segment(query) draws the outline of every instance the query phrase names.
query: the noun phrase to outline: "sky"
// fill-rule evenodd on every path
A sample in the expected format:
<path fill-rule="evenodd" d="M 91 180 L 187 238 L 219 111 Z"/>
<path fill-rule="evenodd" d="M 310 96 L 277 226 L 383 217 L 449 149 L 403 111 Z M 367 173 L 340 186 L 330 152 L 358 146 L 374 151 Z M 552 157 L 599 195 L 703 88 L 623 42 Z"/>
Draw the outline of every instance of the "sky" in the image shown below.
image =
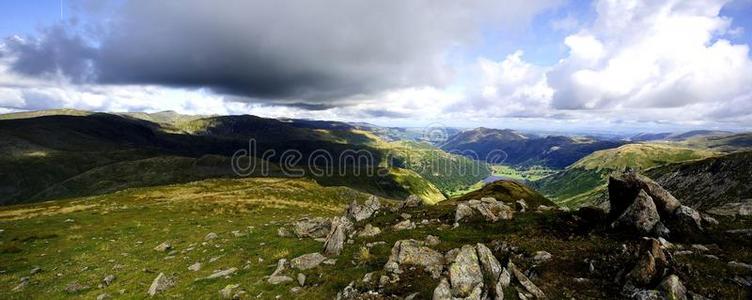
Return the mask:
<path fill-rule="evenodd" d="M 552 0 L 499 1 L 491 0 L 431 0 L 374 1 L 358 0 L 198 1 L 5 0 L 0 2 L 0 112 L 64 108 L 111 112 L 171 110 L 188 114 L 250 114 L 262 116 L 368 122 L 388 126 L 426 126 L 487 127 L 544 130 L 641 131 L 655 132 L 700 129 L 752 130 L 752 0 L 610 0 L 582 1 Z"/>

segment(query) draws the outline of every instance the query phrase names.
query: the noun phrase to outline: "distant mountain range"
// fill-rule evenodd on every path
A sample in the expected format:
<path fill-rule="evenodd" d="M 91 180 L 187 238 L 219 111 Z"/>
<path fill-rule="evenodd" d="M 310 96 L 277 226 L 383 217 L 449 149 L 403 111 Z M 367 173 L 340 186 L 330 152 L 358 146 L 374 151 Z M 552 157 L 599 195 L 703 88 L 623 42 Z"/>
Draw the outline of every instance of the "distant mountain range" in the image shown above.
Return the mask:
<path fill-rule="evenodd" d="M 539 165 L 557 169 L 562 169 L 595 151 L 622 146 L 625 142 L 618 141 L 602 141 L 584 137 L 548 136 L 543 137 L 523 134 L 513 130 L 503 129 L 476 128 L 472 130 L 463 131 L 451 137 L 439 147 L 449 152 L 462 153 L 466 151 L 471 151 L 476 154 L 478 159 L 486 160 L 500 149 L 505 155 L 504 161 L 488 161 L 492 163 L 502 163 L 517 166 L 524 166 Z"/>

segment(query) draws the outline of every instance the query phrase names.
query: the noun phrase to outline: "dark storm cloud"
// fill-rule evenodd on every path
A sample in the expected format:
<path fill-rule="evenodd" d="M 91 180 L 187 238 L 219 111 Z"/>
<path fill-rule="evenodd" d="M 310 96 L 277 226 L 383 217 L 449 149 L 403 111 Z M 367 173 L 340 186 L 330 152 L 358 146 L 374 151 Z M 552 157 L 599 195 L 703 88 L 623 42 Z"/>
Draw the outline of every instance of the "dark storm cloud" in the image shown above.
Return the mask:
<path fill-rule="evenodd" d="M 84 38 L 56 28 L 43 32 L 40 37 L 23 40 L 9 48 L 17 58 L 12 66 L 14 71 L 28 75 L 43 75 L 60 73 L 76 80 L 90 80 L 107 84 L 152 84 L 183 87 L 208 87 L 216 92 L 256 99 L 283 100 L 298 99 L 313 103 L 341 99 L 349 96 L 370 94 L 393 88 L 424 85 L 441 85 L 449 79 L 445 57 L 452 47 L 478 37 L 481 25 L 507 26 L 526 21 L 540 10 L 551 7 L 556 0 L 519 1 L 500 3 L 496 1 L 371 1 L 349 0 L 315 1 L 202 1 L 194 0 L 172 1 L 126 1 L 121 7 L 104 9 L 86 0 L 79 0 L 74 7 L 100 16 L 104 10 L 114 12 L 111 16 L 94 18 L 97 22 L 80 27 L 100 29 L 76 31 L 86 33 Z"/>
<path fill-rule="evenodd" d="M 54 76 L 60 73 L 77 82 L 81 82 L 89 80 L 93 74 L 92 63 L 97 54 L 96 49 L 88 46 L 81 37 L 67 32 L 62 26 L 53 26 L 43 30 L 39 38 L 30 37 L 26 40 L 17 37 L 5 39 L 5 44 L 8 52 L 16 55 L 16 59 L 11 68 L 18 73 L 28 75 Z M 4 54 L 0 50 L 0 56 Z"/>

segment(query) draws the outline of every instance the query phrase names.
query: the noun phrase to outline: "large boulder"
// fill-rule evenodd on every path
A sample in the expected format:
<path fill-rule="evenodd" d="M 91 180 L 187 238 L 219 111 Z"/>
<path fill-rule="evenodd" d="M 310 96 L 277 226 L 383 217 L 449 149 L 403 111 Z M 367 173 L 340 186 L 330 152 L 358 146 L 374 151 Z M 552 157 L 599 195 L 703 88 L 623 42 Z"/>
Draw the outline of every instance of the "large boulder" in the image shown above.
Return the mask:
<path fill-rule="evenodd" d="M 452 294 L 456 297 L 469 297 L 480 284 L 482 289 L 483 281 L 483 276 L 475 247 L 468 245 L 464 245 L 459 251 L 449 266 L 449 278 L 452 288 Z"/>
<path fill-rule="evenodd" d="M 371 196 L 363 205 L 358 204 L 356 200 L 355 200 L 348 206 L 347 211 L 347 216 L 353 219 L 357 222 L 368 219 L 376 213 L 381 207 L 379 200 L 375 196 Z"/>
<path fill-rule="evenodd" d="M 410 195 L 403 201 L 399 207 L 400 209 L 409 208 L 413 208 L 422 206 L 423 202 L 417 195 Z"/>
<path fill-rule="evenodd" d="M 314 218 L 304 218 L 299 220 L 293 224 L 293 233 L 299 238 L 322 238 L 327 236 L 330 231 L 331 227 L 331 220 L 325 218 L 319 217 Z"/>
<path fill-rule="evenodd" d="M 640 235 L 645 235 L 651 232 L 656 224 L 661 220 L 652 198 L 643 190 L 639 190 L 639 191 L 635 198 L 629 206 L 625 208 L 621 215 L 620 214 L 612 224 L 612 228 L 617 228 L 636 233 Z"/>
<path fill-rule="evenodd" d="M 478 215 L 482 217 L 489 222 L 496 222 L 500 220 L 508 220 L 513 218 L 514 213 L 514 209 L 506 205 L 502 202 L 498 201 L 491 197 L 487 197 L 480 200 L 470 200 L 464 203 L 458 203 L 455 213 L 455 222 L 459 222 L 473 216 Z"/>
<path fill-rule="evenodd" d="M 147 293 L 150 297 L 152 297 L 174 286 L 175 282 L 171 278 L 167 277 L 164 273 L 160 273 L 153 281 L 148 290 Z"/>
<path fill-rule="evenodd" d="M 401 240 L 394 243 L 390 256 L 384 267 L 386 271 L 394 273 L 401 273 L 400 266 L 407 265 L 422 266 L 426 272 L 430 273 L 433 278 L 439 278 L 444 267 L 444 256 L 440 253 L 423 245 L 423 243 L 415 240 Z"/>
<path fill-rule="evenodd" d="M 678 300 L 687 300 L 687 290 L 676 275 L 669 275 L 658 285 L 658 289 L 665 298 L 665 299 Z"/>
<path fill-rule="evenodd" d="M 668 261 L 665 254 L 661 248 L 661 244 L 658 240 L 651 238 L 643 238 L 640 245 L 637 263 L 627 275 L 627 279 L 632 285 L 645 287 L 653 284 L 663 275 L 664 271 L 668 266 Z"/>
<path fill-rule="evenodd" d="M 435 300 L 452 300 L 451 289 L 451 288 L 446 278 L 442 278 L 440 282 L 434 290 L 432 299 Z"/>
<path fill-rule="evenodd" d="M 610 176 L 608 185 L 610 212 L 611 216 L 614 217 L 621 215 L 624 210 L 631 205 L 632 202 L 636 197 L 640 190 L 644 190 L 646 194 L 650 196 L 654 203 L 659 214 L 664 217 L 671 216 L 681 203 L 666 190 L 651 179 L 634 172 L 628 171 L 619 176 Z"/>
<path fill-rule="evenodd" d="M 490 249 L 483 244 L 479 243 L 476 245 L 476 249 L 479 260 L 484 276 L 491 282 L 495 284 L 498 280 L 502 272 L 502 268 L 500 263 L 492 253 Z"/>
<path fill-rule="evenodd" d="M 521 271 L 517 268 L 515 264 L 510 261 L 508 267 L 514 277 L 527 291 L 538 299 L 546 299 L 544 292 L 539 288 Z"/>
<path fill-rule="evenodd" d="M 326 257 L 319 253 L 308 253 L 310 254 L 305 254 L 295 258 L 293 258 L 290 262 L 291 267 L 301 270 L 306 270 L 314 268 L 320 265 L 323 261 L 327 259 Z"/>
<path fill-rule="evenodd" d="M 344 246 L 345 239 L 347 234 L 352 228 L 352 224 L 347 217 L 336 217 L 332 219 L 331 228 L 326 238 L 324 245 L 324 254 L 330 256 L 338 256 L 341 252 Z"/>
<path fill-rule="evenodd" d="M 681 206 L 676 210 L 668 223 L 672 233 L 677 237 L 687 239 L 692 239 L 697 237 L 703 230 L 701 223 L 701 216 L 699 212 L 687 206 Z"/>

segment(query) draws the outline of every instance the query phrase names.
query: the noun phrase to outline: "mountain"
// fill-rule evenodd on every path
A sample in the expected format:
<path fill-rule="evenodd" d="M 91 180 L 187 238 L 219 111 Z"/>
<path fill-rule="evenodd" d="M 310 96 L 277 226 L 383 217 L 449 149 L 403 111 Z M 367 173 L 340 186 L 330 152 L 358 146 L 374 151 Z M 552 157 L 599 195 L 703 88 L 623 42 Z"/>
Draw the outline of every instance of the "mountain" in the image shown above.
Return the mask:
<path fill-rule="evenodd" d="M 662 133 L 640 133 L 629 138 L 629 140 L 637 142 L 652 141 L 684 141 L 690 139 L 705 138 L 716 137 L 720 137 L 730 135 L 734 133 L 729 131 L 711 130 L 694 130 L 690 131 L 677 133 L 666 132 Z"/>
<path fill-rule="evenodd" d="M 685 204 L 699 209 L 706 210 L 720 206 L 724 204 L 738 202 L 752 198 L 752 184 L 749 179 L 752 174 L 752 151 L 744 151 L 705 159 L 671 164 L 654 168 L 646 171 L 646 175 L 652 178 L 668 190 Z"/>
<path fill-rule="evenodd" d="M 597 151 L 581 159 L 562 171 L 535 181 L 533 186 L 561 206 L 575 207 L 588 204 L 604 202 L 605 185 L 608 177 L 612 172 L 619 172 L 626 169 L 643 170 L 666 164 L 705 158 L 717 155 L 715 151 L 687 147 L 679 144 L 653 143 L 640 143 L 636 144 L 629 144 L 616 148 Z"/>
<path fill-rule="evenodd" d="M 448 139 L 441 147 L 448 152 L 464 154 L 472 157 L 473 153 L 476 158 L 494 163 L 502 162 L 509 165 L 521 166 L 542 165 L 550 168 L 561 169 L 575 162 L 581 158 L 595 151 L 617 147 L 625 143 L 617 141 L 601 141 L 588 138 L 582 138 L 559 136 L 548 136 L 542 137 L 525 135 L 509 129 L 504 130 L 483 128 L 478 128 L 461 132 Z M 494 154 L 499 154 L 499 150 L 503 152 L 498 160 L 494 158 Z M 472 154 L 467 154 L 469 150 Z"/>
<path fill-rule="evenodd" d="M 270 176 L 286 176 L 277 165 L 283 152 L 294 148 L 303 158 L 309 158 L 324 151 L 329 155 L 328 170 L 322 177 L 305 173 L 325 185 L 344 185 L 366 192 L 399 199 L 415 193 L 431 204 L 445 199 L 445 195 L 473 184 L 491 173 L 487 165 L 460 156 L 449 154 L 427 144 L 390 143 L 369 132 L 345 123 L 324 121 L 270 119 L 253 116 L 184 116 L 173 112 L 112 114 L 64 110 L 23 113 L 0 117 L 0 165 L 0 204 L 41 201 L 51 199 L 108 193 L 126 188 L 186 182 L 208 178 L 233 176 L 230 157 L 239 149 L 248 149 L 250 139 L 254 139 L 257 147 L 254 160 L 269 166 Z M 327 161 L 300 159 L 291 166 L 310 171 Z M 370 154 L 369 161 L 339 161 L 362 151 Z M 382 170 L 383 176 L 368 176 L 366 170 Z M 471 174 L 461 170 L 480 170 Z M 264 153 L 275 153 L 262 159 Z M 261 176 L 257 171 L 250 176 Z"/>

